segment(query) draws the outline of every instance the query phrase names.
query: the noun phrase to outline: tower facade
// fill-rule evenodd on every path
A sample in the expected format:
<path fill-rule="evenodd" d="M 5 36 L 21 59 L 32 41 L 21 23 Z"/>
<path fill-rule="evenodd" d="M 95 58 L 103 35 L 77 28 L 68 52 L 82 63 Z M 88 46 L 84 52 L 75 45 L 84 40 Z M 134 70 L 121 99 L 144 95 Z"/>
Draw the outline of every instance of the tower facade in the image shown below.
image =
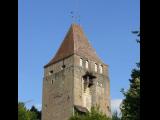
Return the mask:
<path fill-rule="evenodd" d="M 44 66 L 43 90 L 42 101 L 42 120 L 67 120 L 70 116 L 74 115 L 75 111 L 83 113 L 89 111 L 90 111 L 91 107 L 98 105 L 101 111 L 108 116 L 111 116 L 110 101 L 110 83 L 108 73 L 108 65 L 104 64 L 101 60 L 97 55 L 95 51 L 90 44 L 87 39 L 83 32 L 82 28 L 76 24 L 72 24 L 61 45 L 56 54 L 53 58 L 48 64 Z"/>

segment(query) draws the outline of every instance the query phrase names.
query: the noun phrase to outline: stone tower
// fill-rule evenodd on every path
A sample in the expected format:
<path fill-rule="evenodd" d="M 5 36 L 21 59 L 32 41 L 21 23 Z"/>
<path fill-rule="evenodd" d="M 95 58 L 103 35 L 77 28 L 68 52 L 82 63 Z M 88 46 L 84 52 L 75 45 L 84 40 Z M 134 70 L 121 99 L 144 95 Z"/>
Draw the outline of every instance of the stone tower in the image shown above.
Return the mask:
<path fill-rule="evenodd" d="M 74 115 L 75 111 L 82 113 L 90 111 L 91 106 L 95 106 L 98 105 L 103 113 L 111 117 L 110 100 L 110 83 L 108 73 L 108 65 L 104 64 L 101 60 L 97 55 L 95 51 L 90 44 L 84 34 L 81 27 L 76 24 L 72 24 L 70 28 L 59 49 L 56 54 L 50 62 L 44 66 L 43 90 L 42 105 L 42 120 L 67 120 L 70 116 Z"/>

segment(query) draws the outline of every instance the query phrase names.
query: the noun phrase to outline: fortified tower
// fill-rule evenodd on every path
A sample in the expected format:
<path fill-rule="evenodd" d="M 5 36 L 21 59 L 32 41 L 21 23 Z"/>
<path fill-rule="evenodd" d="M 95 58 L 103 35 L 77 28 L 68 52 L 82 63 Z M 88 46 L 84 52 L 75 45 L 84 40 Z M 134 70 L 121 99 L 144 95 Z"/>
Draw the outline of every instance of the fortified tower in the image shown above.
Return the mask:
<path fill-rule="evenodd" d="M 110 83 L 108 73 L 108 65 L 104 64 L 101 60 L 97 55 L 95 51 L 90 44 L 84 34 L 81 27 L 76 24 L 72 24 L 61 45 L 59 49 L 56 54 L 50 62 L 44 66 L 43 90 L 42 105 L 42 120 L 67 120 L 70 116 L 74 115 L 75 111 L 83 113 L 91 110 L 91 106 L 99 106 L 101 111 L 108 116 L 111 116 L 110 101 Z"/>

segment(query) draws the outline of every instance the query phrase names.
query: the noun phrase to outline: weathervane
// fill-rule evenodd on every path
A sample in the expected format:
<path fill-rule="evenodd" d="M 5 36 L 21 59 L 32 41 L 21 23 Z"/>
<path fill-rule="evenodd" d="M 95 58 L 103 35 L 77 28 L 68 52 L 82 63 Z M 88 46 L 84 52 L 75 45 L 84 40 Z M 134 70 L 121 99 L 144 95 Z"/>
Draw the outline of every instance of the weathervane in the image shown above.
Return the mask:
<path fill-rule="evenodd" d="M 71 11 L 70 13 L 72 21 L 72 23 L 79 23 L 80 26 L 80 15 L 78 13 L 78 0 L 75 0 L 74 7 L 75 5 L 75 10 Z"/>

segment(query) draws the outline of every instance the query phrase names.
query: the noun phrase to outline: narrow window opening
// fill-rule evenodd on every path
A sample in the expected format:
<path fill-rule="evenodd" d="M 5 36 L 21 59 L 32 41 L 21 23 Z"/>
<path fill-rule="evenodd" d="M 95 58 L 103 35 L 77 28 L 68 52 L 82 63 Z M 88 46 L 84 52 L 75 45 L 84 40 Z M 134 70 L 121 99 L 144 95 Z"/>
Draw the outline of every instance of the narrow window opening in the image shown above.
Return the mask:
<path fill-rule="evenodd" d="M 53 70 L 52 69 L 49 73 L 49 75 L 53 74 Z"/>
<path fill-rule="evenodd" d="M 55 81 L 51 80 L 51 84 L 53 84 L 53 82 Z"/>
<path fill-rule="evenodd" d="M 86 62 L 86 67 L 88 70 L 88 59 Z"/>
<path fill-rule="evenodd" d="M 97 82 L 97 87 L 99 84 L 99 82 Z"/>
<path fill-rule="evenodd" d="M 95 72 L 97 72 L 97 64 L 95 62 Z"/>
<path fill-rule="evenodd" d="M 103 72 L 103 68 L 101 64 L 100 66 L 100 72 L 102 75 Z"/>
<path fill-rule="evenodd" d="M 45 107 L 46 110 L 47 108 L 47 104 L 46 103 L 44 107 Z"/>
<path fill-rule="evenodd" d="M 67 100 L 70 100 L 70 96 L 68 94 Z"/>
<path fill-rule="evenodd" d="M 61 67 L 62 71 L 66 66 L 64 65 L 62 65 Z"/>
<path fill-rule="evenodd" d="M 80 60 L 80 65 L 82 68 L 83 63 L 82 65 L 83 61 L 81 57 Z"/>

